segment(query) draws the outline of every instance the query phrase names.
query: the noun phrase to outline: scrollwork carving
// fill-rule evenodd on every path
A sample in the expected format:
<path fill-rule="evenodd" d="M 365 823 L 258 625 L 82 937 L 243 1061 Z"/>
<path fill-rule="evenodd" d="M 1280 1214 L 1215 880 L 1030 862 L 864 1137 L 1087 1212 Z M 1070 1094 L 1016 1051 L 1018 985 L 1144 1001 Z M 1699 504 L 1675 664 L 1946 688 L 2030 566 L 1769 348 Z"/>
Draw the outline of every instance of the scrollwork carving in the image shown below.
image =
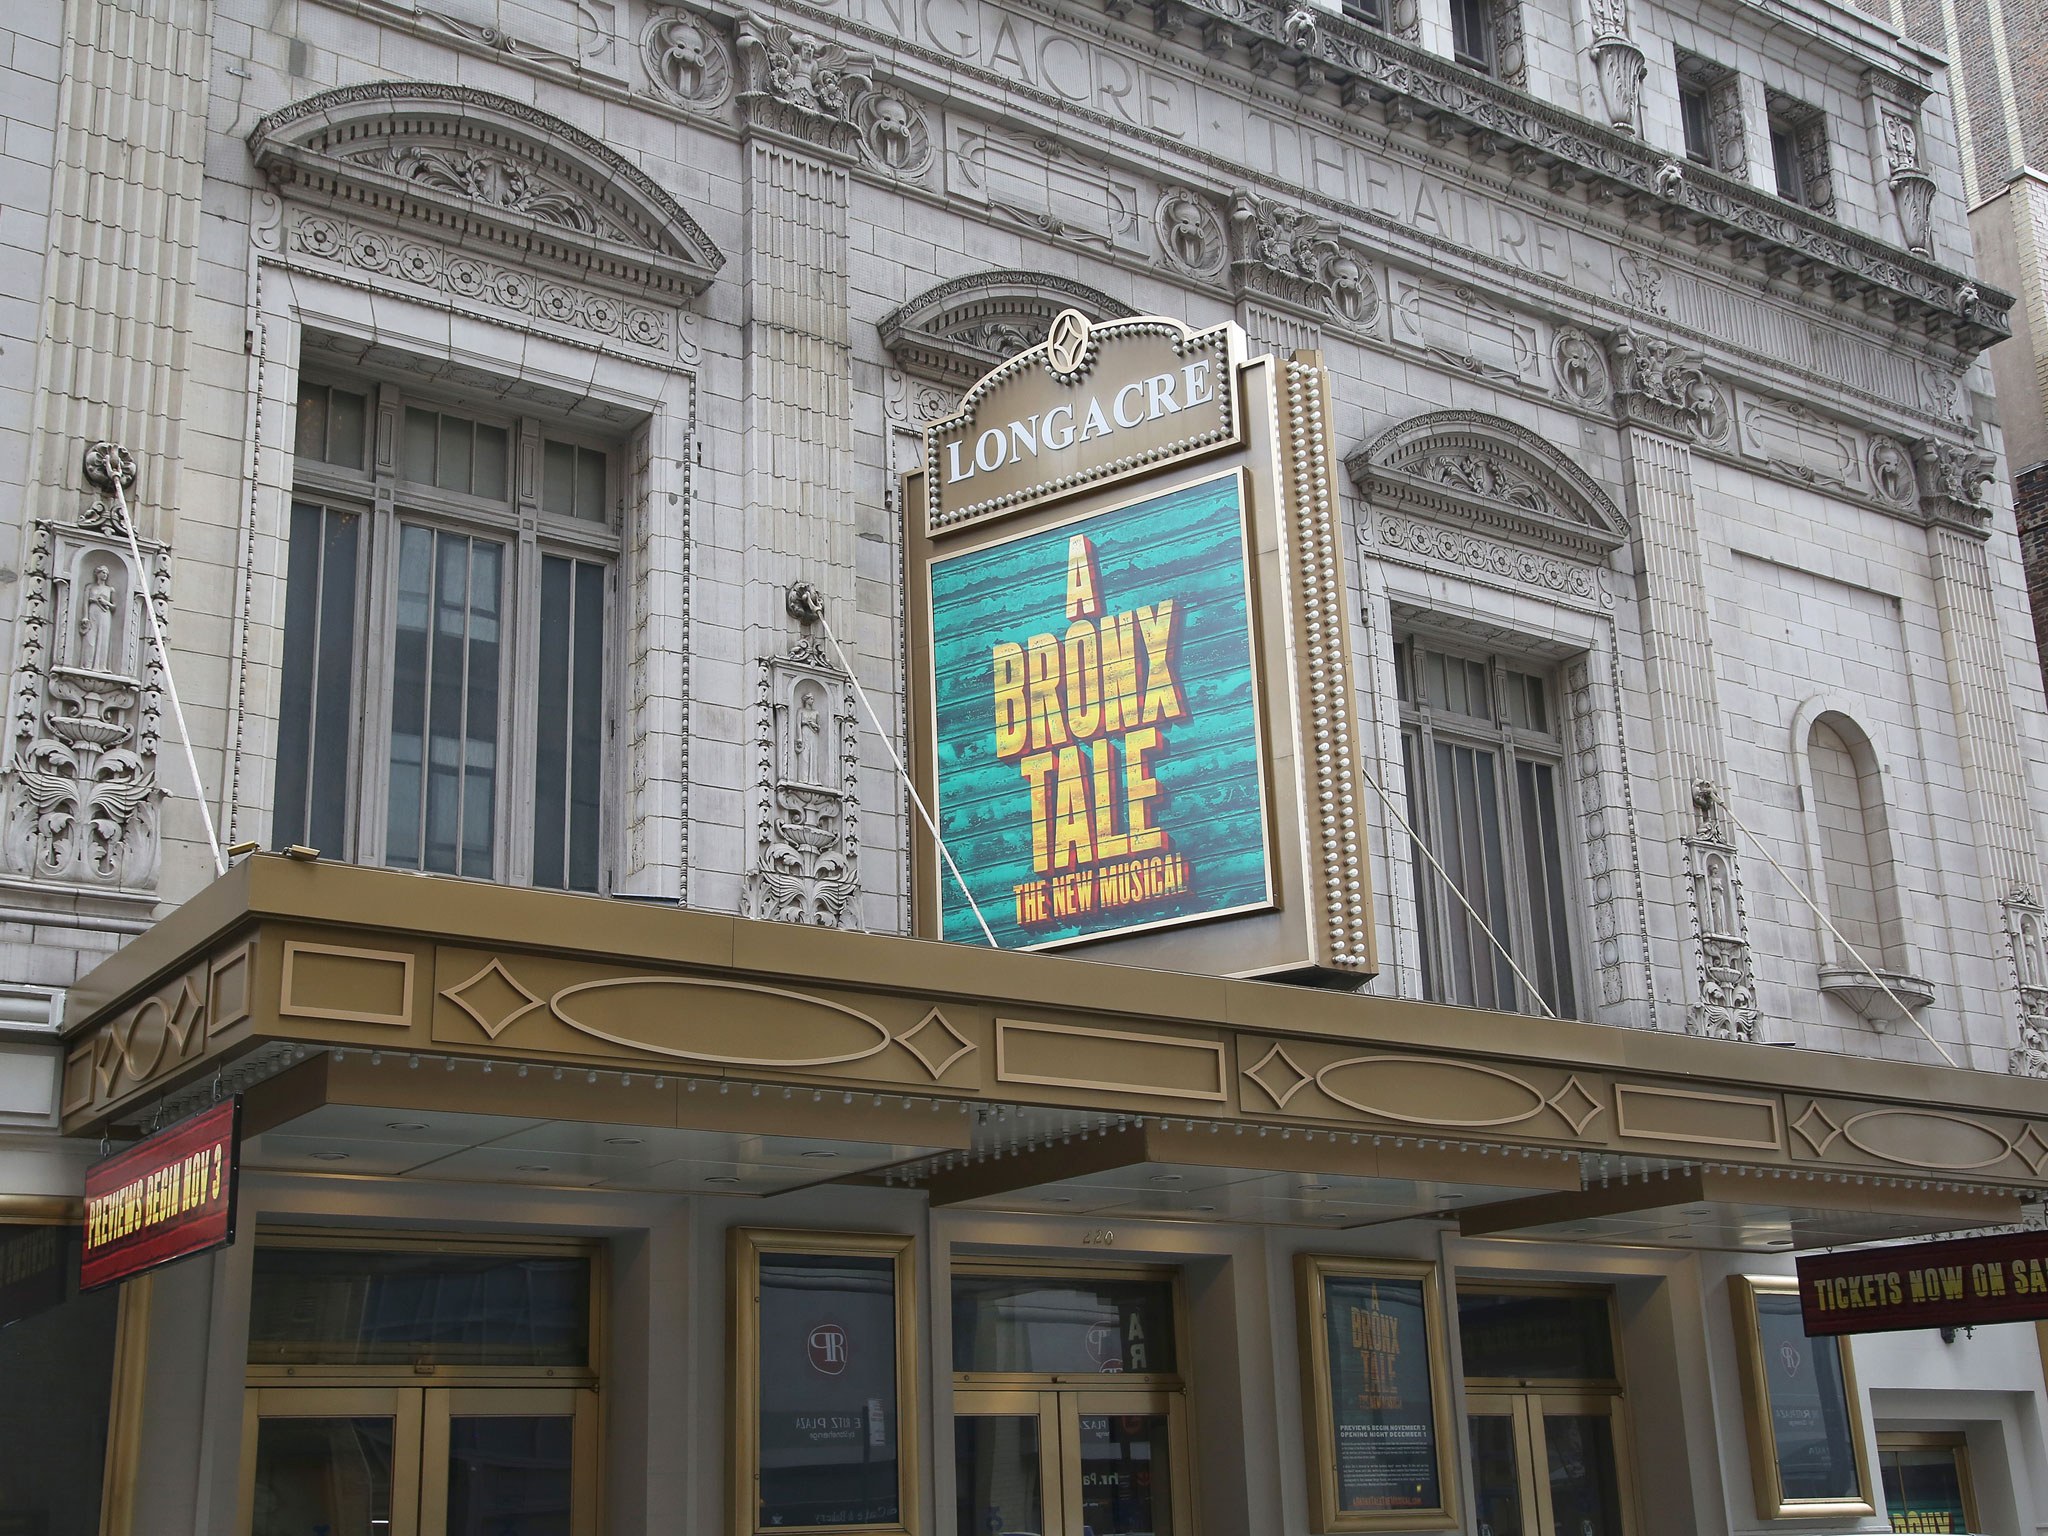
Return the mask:
<path fill-rule="evenodd" d="M 879 168 L 905 176 L 916 177 L 929 168 L 933 157 L 932 138 L 924 109 L 912 98 L 891 90 L 866 91 L 857 98 L 850 115 L 868 159 Z"/>
<path fill-rule="evenodd" d="M 761 919 L 830 927 L 856 926 L 859 894 L 858 737 L 851 681 L 813 642 L 802 640 L 787 655 L 761 661 L 756 726 L 757 856 L 747 883 L 747 915 Z"/>
<path fill-rule="evenodd" d="M 851 118 L 858 97 L 872 89 L 872 59 L 852 52 L 839 43 L 774 22 L 742 17 L 736 33 L 741 71 L 741 103 L 749 124 L 847 155 L 865 152 L 860 129 Z"/>
<path fill-rule="evenodd" d="M 1991 510 L 1985 495 L 1995 475 L 1995 462 L 1991 455 L 1927 437 L 1912 444 L 1922 515 L 1930 523 L 1944 524 L 1980 534 L 1989 532 Z"/>
<path fill-rule="evenodd" d="M 1552 363 L 1560 391 L 1569 401 L 1599 408 L 1607 403 L 1611 386 L 1606 358 L 1597 342 L 1583 330 L 1567 326 L 1558 330 L 1552 345 Z"/>
<path fill-rule="evenodd" d="M 1610 339 L 1617 402 L 1624 419 L 1715 446 L 1726 442 L 1733 422 L 1726 391 L 1706 373 L 1704 356 L 1624 328 Z"/>

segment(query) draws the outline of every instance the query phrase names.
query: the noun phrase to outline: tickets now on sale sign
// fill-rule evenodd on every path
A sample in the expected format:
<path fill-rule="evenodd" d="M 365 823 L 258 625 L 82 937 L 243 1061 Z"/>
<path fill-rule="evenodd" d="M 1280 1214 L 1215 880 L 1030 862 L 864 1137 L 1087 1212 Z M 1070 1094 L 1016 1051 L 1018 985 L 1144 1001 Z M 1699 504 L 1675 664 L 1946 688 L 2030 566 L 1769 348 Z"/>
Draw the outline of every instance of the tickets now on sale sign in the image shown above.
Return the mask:
<path fill-rule="evenodd" d="M 80 1266 L 80 1287 L 85 1290 L 107 1285 L 232 1241 L 240 1134 L 241 1099 L 228 1098 L 91 1166 L 86 1174 L 84 1235 Z"/>
<path fill-rule="evenodd" d="M 941 834 L 998 945 L 1029 949 L 1259 908 L 1271 899 L 1243 483 L 1234 470 L 1005 540 L 934 558 L 930 571 L 935 726 Z M 942 925 L 946 939 L 977 943 L 981 928 L 959 884 L 948 879 Z"/>

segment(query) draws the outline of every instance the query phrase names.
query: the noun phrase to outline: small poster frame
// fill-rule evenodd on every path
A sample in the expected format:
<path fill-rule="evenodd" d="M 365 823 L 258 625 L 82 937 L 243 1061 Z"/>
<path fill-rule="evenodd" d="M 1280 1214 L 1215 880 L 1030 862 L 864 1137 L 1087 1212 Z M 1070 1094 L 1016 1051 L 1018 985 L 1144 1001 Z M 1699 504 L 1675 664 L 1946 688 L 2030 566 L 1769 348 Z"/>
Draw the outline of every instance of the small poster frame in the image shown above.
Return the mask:
<path fill-rule="evenodd" d="M 1433 1262 L 1304 1254 L 1297 1258 L 1298 1315 L 1301 1331 L 1301 1370 L 1312 1530 L 1330 1536 L 1337 1533 L 1450 1529 L 1458 1525 L 1458 1470 L 1452 1391 L 1446 1347 L 1440 1267 Z M 1345 1509 L 1340 1433 L 1333 1386 L 1337 1373 L 1330 1350 L 1329 1295 L 1332 1282 L 1361 1280 L 1383 1282 L 1420 1296 L 1430 1406 L 1427 1419 L 1438 1498 L 1433 1506 L 1368 1511 Z"/>
<path fill-rule="evenodd" d="M 917 1351 L 918 1312 L 914 1237 L 902 1234 L 736 1228 L 729 1233 L 729 1368 L 734 1408 L 730 1433 L 729 1529 L 737 1536 L 755 1536 L 770 1529 L 779 1536 L 808 1532 L 828 1536 L 919 1536 L 919 1432 L 923 1414 Z M 764 1526 L 761 1519 L 762 1424 L 763 1382 L 761 1279 L 763 1261 L 788 1256 L 811 1258 L 854 1257 L 883 1258 L 891 1263 L 894 1323 L 894 1438 L 897 1450 L 896 1520 Z"/>
<path fill-rule="evenodd" d="M 1848 1335 L 1805 1336 L 1803 1332 L 1799 1283 L 1795 1276 L 1733 1276 L 1729 1283 L 1757 1516 L 1766 1520 L 1860 1517 L 1876 1514 L 1866 1427 L 1855 1370 L 1852 1341 Z M 1786 1449 L 1778 1441 L 1762 1325 L 1765 1309 L 1781 1310 L 1799 1324 L 1810 1349 L 1835 1349 L 1843 1398 L 1842 1417 L 1853 1458 L 1855 1493 L 1843 1496 L 1820 1498 L 1791 1496 L 1787 1493 L 1783 1465 Z"/>

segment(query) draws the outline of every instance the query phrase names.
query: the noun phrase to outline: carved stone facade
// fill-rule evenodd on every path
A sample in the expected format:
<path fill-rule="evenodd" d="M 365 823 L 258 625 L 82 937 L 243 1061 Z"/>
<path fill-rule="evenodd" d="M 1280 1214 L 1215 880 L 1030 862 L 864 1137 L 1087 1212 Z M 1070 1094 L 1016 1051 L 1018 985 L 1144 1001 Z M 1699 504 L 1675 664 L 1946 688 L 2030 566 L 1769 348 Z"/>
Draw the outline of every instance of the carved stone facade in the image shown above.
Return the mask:
<path fill-rule="evenodd" d="M 19 658 L 11 688 L 5 768 L 0 774 L 5 820 L 0 866 L 12 880 L 145 896 L 155 889 L 160 861 L 158 755 L 162 726 L 164 674 L 151 634 L 147 606 L 166 624 L 171 572 L 167 545 L 138 537 L 145 566 L 136 568 L 113 485 L 118 475 L 125 493 L 136 481 L 136 465 L 125 452 L 102 443 L 87 452 L 84 475 L 96 490 L 82 510 L 70 519 L 36 519 L 31 526 L 19 628 Z"/>
<path fill-rule="evenodd" d="M 761 660 L 756 712 L 756 861 L 748 883 L 747 916 L 828 927 L 860 926 L 859 726 L 851 680 L 829 660 L 823 642 L 808 639 L 795 644 L 787 656 Z"/>

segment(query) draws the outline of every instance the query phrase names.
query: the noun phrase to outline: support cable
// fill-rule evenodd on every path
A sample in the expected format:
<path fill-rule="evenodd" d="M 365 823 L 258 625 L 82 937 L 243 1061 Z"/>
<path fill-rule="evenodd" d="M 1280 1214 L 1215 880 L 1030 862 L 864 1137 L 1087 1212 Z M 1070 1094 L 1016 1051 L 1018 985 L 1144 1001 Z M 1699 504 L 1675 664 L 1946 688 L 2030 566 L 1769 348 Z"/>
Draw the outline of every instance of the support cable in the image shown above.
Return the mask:
<path fill-rule="evenodd" d="M 228 867 L 216 830 L 197 763 L 191 736 L 183 711 L 153 594 L 145 585 L 143 605 L 149 621 L 168 696 L 177 725 L 192 781 L 194 797 L 199 809 L 218 875 L 226 875 Z M 125 497 L 120 469 L 116 464 L 110 477 L 121 516 L 121 522 L 138 579 L 146 579 L 146 570 L 135 531 L 133 514 Z"/>
<path fill-rule="evenodd" d="M 1428 861 L 1506 962 L 1548 1018 L 1555 1019 L 1559 1017 L 1538 988 L 1522 969 L 1504 943 L 1496 936 L 1456 882 L 1401 812 L 1371 772 L 1361 764 L 1361 774 L 1417 849 Z"/>
<path fill-rule="evenodd" d="M 920 797 L 877 714 L 824 614 L 821 601 L 808 604 L 807 617 L 813 617 L 820 624 L 891 762 L 903 783 L 913 804 L 933 837 L 943 858 L 961 892 L 965 897 L 989 946 L 1000 948 L 973 894 L 969 889 L 931 814 Z"/>
<path fill-rule="evenodd" d="M 1861 952 L 1847 940 L 1829 917 L 1751 829 L 1741 820 L 1726 795 L 1718 786 L 1707 785 L 1711 798 L 1821 922 L 1841 947 L 1877 984 L 1894 1004 L 1952 1068 L 1961 1065 L 1921 1022 L 1914 1012 Z"/>

